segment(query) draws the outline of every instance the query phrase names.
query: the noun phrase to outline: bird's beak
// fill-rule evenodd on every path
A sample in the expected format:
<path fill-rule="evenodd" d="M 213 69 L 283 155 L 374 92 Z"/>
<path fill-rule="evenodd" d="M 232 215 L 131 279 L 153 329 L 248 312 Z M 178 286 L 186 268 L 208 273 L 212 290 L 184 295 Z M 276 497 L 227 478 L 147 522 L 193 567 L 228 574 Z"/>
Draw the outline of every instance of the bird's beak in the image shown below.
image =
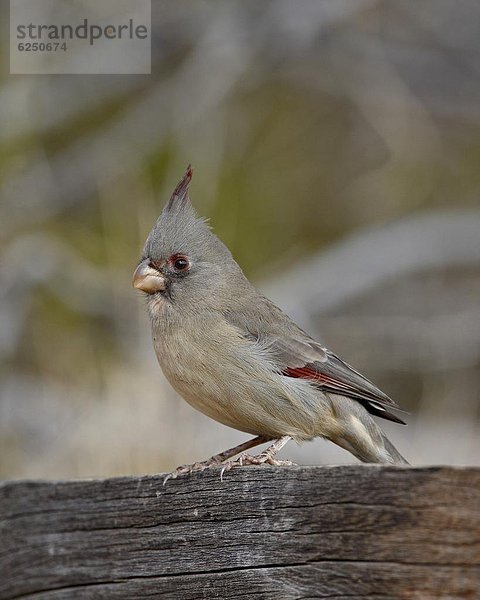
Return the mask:
<path fill-rule="evenodd" d="M 165 290 L 167 285 L 167 280 L 163 275 L 149 264 L 149 260 L 147 259 L 139 264 L 134 273 L 133 278 L 133 287 L 149 294 L 153 294 L 157 292 Z"/>

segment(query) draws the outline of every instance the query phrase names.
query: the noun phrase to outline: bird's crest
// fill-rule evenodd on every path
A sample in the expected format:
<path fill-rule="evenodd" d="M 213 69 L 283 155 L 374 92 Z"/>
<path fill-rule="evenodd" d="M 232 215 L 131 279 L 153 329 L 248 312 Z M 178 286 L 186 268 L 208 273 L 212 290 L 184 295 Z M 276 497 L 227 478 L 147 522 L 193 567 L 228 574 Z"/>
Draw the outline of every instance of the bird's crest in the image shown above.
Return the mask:
<path fill-rule="evenodd" d="M 187 169 L 183 177 L 177 185 L 172 194 L 165 208 L 166 211 L 171 211 L 173 208 L 178 209 L 184 208 L 188 204 L 190 203 L 188 192 L 190 182 L 192 178 L 193 173 L 191 165 L 188 165 Z"/>
<path fill-rule="evenodd" d="M 208 257 L 213 262 L 221 257 L 223 262 L 231 256 L 229 251 L 223 244 L 211 231 L 204 219 L 198 217 L 189 197 L 188 190 L 192 175 L 192 169 L 189 165 L 180 181 L 177 185 L 150 233 L 145 244 L 143 252 L 144 257 L 161 260 L 177 253 L 184 254 L 204 260 Z"/>

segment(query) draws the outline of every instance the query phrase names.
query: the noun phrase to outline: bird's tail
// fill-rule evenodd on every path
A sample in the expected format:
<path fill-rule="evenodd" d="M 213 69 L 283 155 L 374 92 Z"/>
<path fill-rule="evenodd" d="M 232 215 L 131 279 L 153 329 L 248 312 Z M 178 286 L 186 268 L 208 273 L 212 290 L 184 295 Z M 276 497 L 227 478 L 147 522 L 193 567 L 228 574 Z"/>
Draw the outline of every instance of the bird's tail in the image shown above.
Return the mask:
<path fill-rule="evenodd" d="M 341 402 L 332 399 L 335 403 L 337 422 L 338 428 L 335 436 L 328 436 L 332 441 L 350 452 L 363 462 L 368 463 L 404 464 L 410 464 L 393 445 L 368 412 L 356 402 L 342 398 Z"/>
<path fill-rule="evenodd" d="M 400 453 L 380 429 L 378 441 L 372 439 L 367 443 L 362 439 L 360 444 L 357 436 L 344 435 L 331 440 L 338 445 L 347 450 L 355 456 L 362 462 L 367 463 L 392 464 L 401 464 L 408 465 L 408 462 Z"/>
<path fill-rule="evenodd" d="M 390 441 L 382 431 L 382 436 L 385 450 L 391 459 L 391 462 L 395 464 L 403 464 L 408 465 L 409 463 L 400 453 L 396 448 Z"/>

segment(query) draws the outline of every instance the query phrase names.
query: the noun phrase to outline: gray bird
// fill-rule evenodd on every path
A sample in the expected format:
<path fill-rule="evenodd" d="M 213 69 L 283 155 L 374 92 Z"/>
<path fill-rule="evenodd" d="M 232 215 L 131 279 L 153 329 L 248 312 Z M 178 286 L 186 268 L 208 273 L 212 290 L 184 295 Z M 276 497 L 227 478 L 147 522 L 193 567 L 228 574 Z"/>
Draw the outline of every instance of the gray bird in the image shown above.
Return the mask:
<path fill-rule="evenodd" d="M 175 390 L 193 407 L 221 423 L 257 437 L 200 463 L 179 467 L 170 477 L 223 464 L 224 470 L 243 464 L 292 464 L 274 459 L 276 454 L 290 439 L 301 442 L 320 436 L 346 449 L 363 462 L 401 464 L 408 464 L 375 422 L 372 415 L 403 424 L 402 420 L 390 411 L 398 405 L 372 383 L 337 356 L 310 337 L 276 306 L 251 285 L 225 245 L 213 233 L 205 221 L 197 216 L 187 194 L 193 171 L 189 166 L 147 238 L 140 262 L 134 274 L 133 286 L 146 294 L 156 356 L 166 377 Z M 264 442 L 273 442 L 267 449 L 255 457 L 245 452 Z M 239 460 L 229 460 L 240 453 Z"/>

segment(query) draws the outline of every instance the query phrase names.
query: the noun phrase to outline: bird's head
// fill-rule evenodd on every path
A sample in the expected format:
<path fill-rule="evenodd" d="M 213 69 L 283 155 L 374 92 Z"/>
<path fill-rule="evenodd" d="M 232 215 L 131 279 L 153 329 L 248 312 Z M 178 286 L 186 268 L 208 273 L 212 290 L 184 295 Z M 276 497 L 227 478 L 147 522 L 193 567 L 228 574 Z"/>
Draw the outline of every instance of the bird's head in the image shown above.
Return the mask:
<path fill-rule="evenodd" d="M 218 302 L 231 292 L 231 284 L 233 280 L 243 280 L 244 276 L 227 247 L 213 234 L 205 220 L 197 217 L 188 195 L 188 189 L 193 174 L 190 166 L 177 186 L 147 238 L 139 264 L 134 272 L 133 286 L 146 294 L 148 299 L 152 301 L 161 299 L 173 304 L 194 307 L 205 303 Z"/>

